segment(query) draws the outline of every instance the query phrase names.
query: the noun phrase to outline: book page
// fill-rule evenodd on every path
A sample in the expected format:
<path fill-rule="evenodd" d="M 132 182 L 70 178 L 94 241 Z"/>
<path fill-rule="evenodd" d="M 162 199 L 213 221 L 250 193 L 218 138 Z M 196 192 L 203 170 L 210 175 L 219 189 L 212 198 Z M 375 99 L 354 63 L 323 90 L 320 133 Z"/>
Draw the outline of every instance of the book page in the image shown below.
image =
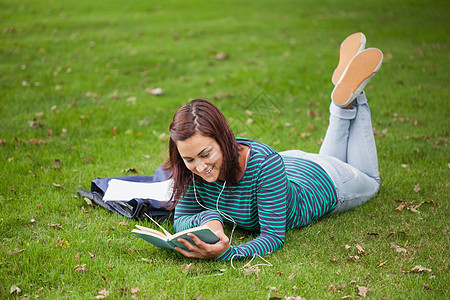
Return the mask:
<path fill-rule="evenodd" d="M 134 182 L 116 179 L 111 179 L 108 184 L 108 187 L 103 197 L 103 201 L 128 201 L 134 199 L 134 198 L 151 199 L 165 202 L 169 200 L 172 194 L 173 184 L 173 180 L 166 180 L 166 181 L 150 183 Z"/>
<path fill-rule="evenodd" d="M 169 236 L 159 231 L 153 229 L 138 225 L 135 226 L 139 229 L 138 230 L 145 234 L 149 234 L 160 237 L 163 239 L 167 239 Z"/>
<path fill-rule="evenodd" d="M 149 234 L 146 232 L 141 231 L 136 229 L 133 229 L 132 232 L 133 233 L 139 237 L 152 244 L 155 246 L 160 247 L 174 249 L 174 246 L 165 239 L 155 235 Z"/>

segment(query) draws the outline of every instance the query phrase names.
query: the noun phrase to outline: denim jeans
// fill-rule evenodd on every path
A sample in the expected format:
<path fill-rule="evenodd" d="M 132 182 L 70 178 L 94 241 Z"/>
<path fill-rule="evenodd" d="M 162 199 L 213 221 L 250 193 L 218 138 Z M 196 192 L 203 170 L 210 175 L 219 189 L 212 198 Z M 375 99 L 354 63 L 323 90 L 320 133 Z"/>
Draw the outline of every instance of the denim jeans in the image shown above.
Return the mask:
<path fill-rule="evenodd" d="M 290 150 L 279 153 L 284 156 L 289 156 L 300 157 L 314 161 L 321 165 L 334 182 L 337 191 L 338 203 L 332 213 L 346 211 L 362 204 L 377 194 L 380 184 L 380 178 L 378 168 L 377 154 L 374 136 L 372 127 L 370 110 L 364 93 L 360 93 L 351 109 L 342 109 L 331 102 L 330 109 L 330 120 L 328 129 L 320 150 L 318 154 L 307 153 L 299 150 Z"/>

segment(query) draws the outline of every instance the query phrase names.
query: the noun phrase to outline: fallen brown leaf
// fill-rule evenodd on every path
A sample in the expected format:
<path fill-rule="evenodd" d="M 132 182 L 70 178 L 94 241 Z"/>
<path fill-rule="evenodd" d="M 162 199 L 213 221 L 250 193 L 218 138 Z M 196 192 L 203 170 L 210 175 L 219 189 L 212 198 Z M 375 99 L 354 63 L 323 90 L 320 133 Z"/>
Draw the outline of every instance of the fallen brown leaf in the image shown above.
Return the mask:
<path fill-rule="evenodd" d="M 90 270 L 84 267 L 87 265 L 85 264 L 81 265 L 78 265 L 74 267 L 74 270 L 81 272 L 90 272 Z"/>
<path fill-rule="evenodd" d="M 356 245 L 357 251 L 358 249 L 358 254 L 361 255 L 365 252 L 363 248 L 359 245 Z"/>
<path fill-rule="evenodd" d="M 334 293 L 337 293 L 338 292 L 337 288 L 333 285 L 331 284 L 328 289 L 328 291 L 330 291 Z"/>
<path fill-rule="evenodd" d="M 407 249 L 401 247 L 393 243 L 391 243 L 391 248 L 394 248 L 397 252 L 401 253 L 405 253 L 406 254 L 408 252 Z"/>
<path fill-rule="evenodd" d="M 91 199 L 90 199 L 86 197 L 83 198 L 88 205 L 94 207 L 94 205 Z"/>
<path fill-rule="evenodd" d="M 90 252 L 88 252 L 89 255 L 91 260 L 94 260 L 96 257 L 96 255 Z"/>
<path fill-rule="evenodd" d="M 108 297 L 109 295 L 109 291 L 108 291 L 105 289 L 98 292 L 99 295 L 95 296 L 94 299 L 104 299 Z"/>
<path fill-rule="evenodd" d="M 164 92 L 165 91 L 161 88 L 148 88 L 147 87 L 146 92 L 149 94 L 157 96 L 162 95 Z"/>
<path fill-rule="evenodd" d="M 411 269 L 411 272 L 414 273 L 428 272 L 432 272 L 432 270 L 421 266 L 419 265 L 417 265 Z"/>
<path fill-rule="evenodd" d="M 376 137 L 385 137 L 387 132 L 387 129 L 384 129 L 380 131 L 378 130 L 374 127 L 373 128 L 373 132 Z"/>
<path fill-rule="evenodd" d="M 66 188 L 57 183 L 53 182 L 52 185 L 59 188 L 65 189 Z"/>
<path fill-rule="evenodd" d="M 193 264 L 194 263 L 190 263 L 190 264 L 185 265 L 182 271 L 182 273 L 186 273 L 192 268 Z"/>
<path fill-rule="evenodd" d="M 311 135 L 312 134 L 305 132 L 301 132 L 303 133 L 299 133 L 298 136 L 300 136 L 302 138 L 310 137 Z"/>
<path fill-rule="evenodd" d="M 33 128 L 42 128 L 43 126 L 44 125 L 40 124 L 38 120 L 37 121 L 35 117 L 33 120 L 29 121 L 28 122 L 29 126 Z"/>
<path fill-rule="evenodd" d="M 358 295 L 364 298 L 367 296 L 368 289 L 365 287 L 356 285 L 358 286 L 356 286 L 358 290 Z"/>
<path fill-rule="evenodd" d="M 403 210 L 406 205 L 406 202 L 401 202 L 401 203 L 396 209 L 396 210 L 401 211 Z"/>
<path fill-rule="evenodd" d="M 420 191 L 421 189 L 420 184 L 416 184 L 414 188 L 414 192 L 416 192 L 416 193 Z"/>
<path fill-rule="evenodd" d="M 24 251 L 24 249 L 14 248 L 13 250 L 7 251 L 5 252 L 10 255 L 15 255 L 13 254 L 19 253 L 23 251 Z"/>
<path fill-rule="evenodd" d="M 216 60 L 225 60 L 229 58 L 229 55 L 220 52 L 216 54 L 215 57 Z"/>
<path fill-rule="evenodd" d="M 383 266 L 387 263 L 387 260 L 381 263 L 377 266 L 379 268 Z"/>
<path fill-rule="evenodd" d="M 45 226 L 52 227 L 56 227 L 62 229 L 64 228 L 58 223 L 56 224 L 48 224 Z"/>
<path fill-rule="evenodd" d="M 13 284 L 10 289 L 10 294 L 14 293 L 18 294 L 21 293 L 21 289 L 15 284 Z"/>
<path fill-rule="evenodd" d="M 36 145 L 45 144 L 48 142 L 38 139 L 30 139 L 29 141 L 28 139 L 28 143 Z"/>

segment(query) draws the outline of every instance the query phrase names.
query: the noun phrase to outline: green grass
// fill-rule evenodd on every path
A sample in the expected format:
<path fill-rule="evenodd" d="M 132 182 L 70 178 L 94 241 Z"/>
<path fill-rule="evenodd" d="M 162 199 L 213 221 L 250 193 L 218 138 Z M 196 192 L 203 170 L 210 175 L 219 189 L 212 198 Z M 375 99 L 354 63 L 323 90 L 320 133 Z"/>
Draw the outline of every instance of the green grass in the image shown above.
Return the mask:
<path fill-rule="evenodd" d="M 92 298 L 105 288 L 111 299 L 134 296 L 143 299 L 194 299 L 203 295 L 205 299 L 263 299 L 296 296 L 312 299 L 358 297 L 357 286 L 368 287 L 367 298 L 445 299 L 449 297 L 449 136 L 449 5 L 444 1 L 348 1 L 236 1 L 10 1 L 0 0 L 0 249 L 0 298 Z M 343 214 L 331 216 L 304 228 L 288 231 L 284 248 L 266 257 L 274 267 L 261 266 L 258 274 L 246 275 L 226 262 L 189 260 L 176 253 L 155 248 L 129 233 L 136 223 L 87 204 L 75 196 L 78 188 L 88 189 L 93 178 L 127 175 L 122 170 L 135 167 L 143 175 L 151 175 L 167 156 L 167 127 L 176 108 L 195 97 L 213 100 L 229 119 L 236 133 L 272 145 L 276 150 L 299 149 L 316 153 L 327 126 L 331 74 L 338 60 L 339 44 L 348 34 L 363 31 L 369 40 L 367 46 L 381 48 L 386 56 L 382 69 L 366 89 L 372 110 L 374 127 L 382 134 L 376 138 L 383 184 L 379 194 L 365 205 Z M 244 242 L 257 236 L 238 230 L 235 235 Z M 156 97 L 145 92 L 150 87 L 164 89 L 164 95 Z M 408 209 L 396 210 L 402 201 L 410 207 L 422 203 L 417 212 Z M 418 264 L 432 271 L 413 274 L 410 270 Z M 207 276 L 212 269 L 227 269 L 222 276 Z M 365 252 L 355 261 L 356 245 L 362 246 Z M 14 283 L 22 290 L 20 294 L 9 294 Z M 216 60 L 216 53 L 228 54 L 228 60 Z M 246 109 L 256 112 L 248 125 Z M 75 266 L 84 265 L 90 272 L 75 271 Z M 181 272 L 188 263 L 193 264 L 189 272 Z M 393 245 L 406 249 L 406 253 L 397 252 Z M 11 255 L 7 252 L 16 248 L 24 250 Z M 234 262 L 239 269 L 248 261 Z M 328 289 L 332 284 L 337 292 Z"/>

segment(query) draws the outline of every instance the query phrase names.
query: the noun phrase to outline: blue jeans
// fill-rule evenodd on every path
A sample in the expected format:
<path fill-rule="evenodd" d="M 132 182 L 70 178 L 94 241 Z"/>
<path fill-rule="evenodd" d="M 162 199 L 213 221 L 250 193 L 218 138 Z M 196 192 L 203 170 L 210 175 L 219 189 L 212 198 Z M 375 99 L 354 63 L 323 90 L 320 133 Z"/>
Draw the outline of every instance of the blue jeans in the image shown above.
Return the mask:
<path fill-rule="evenodd" d="M 377 154 L 374 136 L 372 127 L 370 110 L 364 93 L 360 93 L 351 109 L 342 109 L 331 102 L 330 109 L 330 120 L 328 129 L 320 150 L 319 154 L 308 153 L 298 150 L 292 150 L 281 152 L 280 155 L 300 157 L 314 161 L 321 165 L 334 182 L 337 191 L 338 203 L 333 213 L 346 211 L 362 204 L 377 194 L 380 186 L 380 178 L 378 168 Z"/>

